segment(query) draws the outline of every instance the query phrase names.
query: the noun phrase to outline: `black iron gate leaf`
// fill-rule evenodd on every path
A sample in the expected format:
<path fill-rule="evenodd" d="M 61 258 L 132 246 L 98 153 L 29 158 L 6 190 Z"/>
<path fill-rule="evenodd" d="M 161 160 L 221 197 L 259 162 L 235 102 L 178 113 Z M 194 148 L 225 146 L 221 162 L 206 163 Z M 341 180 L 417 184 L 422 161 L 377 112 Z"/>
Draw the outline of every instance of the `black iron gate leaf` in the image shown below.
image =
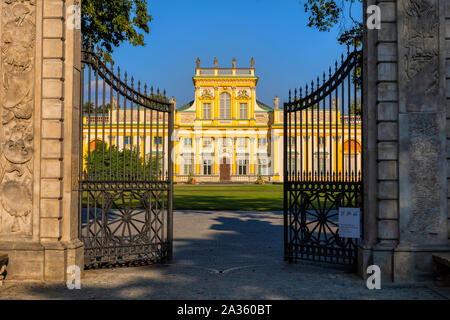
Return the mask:
<path fill-rule="evenodd" d="M 334 74 L 330 67 L 328 77 L 324 74 L 302 88 L 289 93 L 289 102 L 284 104 L 284 225 L 285 259 L 292 262 L 298 259 L 346 265 L 355 265 L 358 239 L 340 237 L 339 228 L 339 208 L 360 208 L 362 213 L 362 124 L 361 87 L 355 77 L 362 69 L 362 52 L 356 49 L 349 53 L 346 61 L 342 55 L 340 66 L 336 61 Z"/>
<path fill-rule="evenodd" d="M 85 246 L 85 267 L 95 267 L 111 264 L 164 262 L 172 257 L 172 194 L 173 190 L 172 165 L 173 104 L 168 100 L 164 93 L 143 87 L 143 92 L 139 81 L 136 86 L 133 77 L 129 78 L 126 72 L 122 77 L 119 67 L 114 73 L 113 64 L 109 68 L 92 49 L 82 49 L 81 103 L 80 110 L 80 137 L 79 216 L 80 222 L 79 235 Z"/>

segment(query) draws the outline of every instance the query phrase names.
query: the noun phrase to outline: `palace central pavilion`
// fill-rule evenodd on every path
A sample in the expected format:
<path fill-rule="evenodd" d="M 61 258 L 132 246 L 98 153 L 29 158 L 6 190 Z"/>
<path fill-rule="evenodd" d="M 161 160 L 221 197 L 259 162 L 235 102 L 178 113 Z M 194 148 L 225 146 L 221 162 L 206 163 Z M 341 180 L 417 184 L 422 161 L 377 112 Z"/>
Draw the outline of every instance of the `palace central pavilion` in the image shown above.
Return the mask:
<path fill-rule="evenodd" d="M 195 92 L 194 100 L 176 108 L 176 100 L 171 98 L 175 106 L 174 181 L 183 182 L 193 179 L 198 182 L 254 182 L 258 179 L 274 182 L 283 180 L 283 111 L 278 97 L 274 98 L 273 107 L 267 105 L 257 99 L 256 89 L 258 82 L 252 58 L 250 68 L 237 68 L 235 58 L 231 68 L 219 68 L 215 58 L 213 68 L 202 68 L 198 58 L 193 81 Z M 303 168 L 304 172 L 342 172 L 352 163 L 356 163 L 356 173 L 361 169 L 361 118 L 342 114 L 339 107 L 339 102 L 333 101 L 333 106 L 325 111 L 302 111 L 301 122 L 297 121 L 298 132 L 296 145 L 301 146 L 304 159 L 297 159 L 297 166 Z M 157 151 L 159 145 L 167 144 L 167 120 L 154 116 L 152 122 L 161 129 L 151 131 L 143 124 L 151 118 L 138 111 L 132 116 L 127 108 L 120 107 L 116 100 L 109 114 L 84 116 L 84 150 L 93 150 L 100 140 L 109 145 L 114 144 L 120 148 L 140 148 L 140 153 L 149 156 Z M 102 125 L 97 125 L 98 131 L 95 137 L 88 137 L 89 123 L 114 123 L 108 133 L 101 132 Z M 124 126 L 129 127 L 131 120 L 133 129 L 122 130 Z M 329 158 L 339 154 L 345 155 L 334 159 Z M 167 164 L 167 155 L 160 156 Z M 346 130 L 349 125 L 357 131 Z M 290 163 L 292 169 L 296 164 Z"/>

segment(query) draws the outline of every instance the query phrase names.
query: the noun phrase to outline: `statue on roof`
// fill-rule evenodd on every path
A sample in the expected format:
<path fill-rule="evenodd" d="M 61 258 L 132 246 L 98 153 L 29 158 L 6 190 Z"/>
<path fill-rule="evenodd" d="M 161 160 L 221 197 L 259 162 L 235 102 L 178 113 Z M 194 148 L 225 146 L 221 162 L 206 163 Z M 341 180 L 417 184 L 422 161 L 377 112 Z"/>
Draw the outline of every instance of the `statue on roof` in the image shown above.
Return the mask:
<path fill-rule="evenodd" d="M 196 61 L 197 69 L 200 68 L 200 58 L 198 57 Z"/>
<path fill-rule="evenodd" d="M 216 57 L 214 59 L 214 68 L 218 68 L 218 61 Z"/>
<path fill-rule="evenodd" d="M 255 62 L 254 58 L 252 56 L 251 63 L 251 68 L 254 68 Z"/>
<path fill-rule="evenodd" d="M 232 64 L 233 69 L 236 69 L 236 59 L 234 58 L 233 57 Z"/>

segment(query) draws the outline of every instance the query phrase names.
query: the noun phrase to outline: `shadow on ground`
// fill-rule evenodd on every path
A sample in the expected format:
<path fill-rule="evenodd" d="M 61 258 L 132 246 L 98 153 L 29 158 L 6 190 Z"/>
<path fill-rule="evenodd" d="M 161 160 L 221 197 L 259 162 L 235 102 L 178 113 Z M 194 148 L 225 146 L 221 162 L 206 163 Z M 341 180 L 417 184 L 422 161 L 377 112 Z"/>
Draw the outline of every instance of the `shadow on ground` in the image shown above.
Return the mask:
<path fill-rule="evenodd" d="M 370 291 L 366 288 L 365 283 L 355 275 L 336 268 L 326 268 L 304 263 L 288 264 L 283 261 L 283 239 L 282 214 L 278 212 L 217 212 L 179 211 L 174 213 L 174 231 L 175 237 L 174 260 L 163 266 L 147 266 L 85 271 L 81 290 L 69 290 L 63 285 L 51 285 L 8 283 L 0 289 L 0 299 L 195 299 L 389 299 L 436 299 L 443 298 L 432 290 L 421 285 L 413 286 L 384 286 L 382 290 Z"/>

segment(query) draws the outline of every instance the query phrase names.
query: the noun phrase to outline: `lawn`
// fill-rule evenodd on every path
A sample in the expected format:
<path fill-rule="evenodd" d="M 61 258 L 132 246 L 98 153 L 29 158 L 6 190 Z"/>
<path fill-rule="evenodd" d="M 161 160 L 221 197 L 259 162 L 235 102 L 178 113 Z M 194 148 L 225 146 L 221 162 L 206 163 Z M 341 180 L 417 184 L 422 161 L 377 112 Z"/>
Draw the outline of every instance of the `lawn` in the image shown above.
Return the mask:
<path fill-rule="evenodd" d="M 228 210 L 251 211 L 283 211 L 283 185 L 183 185 L 174 185 L 174 199 L 173 204 L 175 210 Z"/>

